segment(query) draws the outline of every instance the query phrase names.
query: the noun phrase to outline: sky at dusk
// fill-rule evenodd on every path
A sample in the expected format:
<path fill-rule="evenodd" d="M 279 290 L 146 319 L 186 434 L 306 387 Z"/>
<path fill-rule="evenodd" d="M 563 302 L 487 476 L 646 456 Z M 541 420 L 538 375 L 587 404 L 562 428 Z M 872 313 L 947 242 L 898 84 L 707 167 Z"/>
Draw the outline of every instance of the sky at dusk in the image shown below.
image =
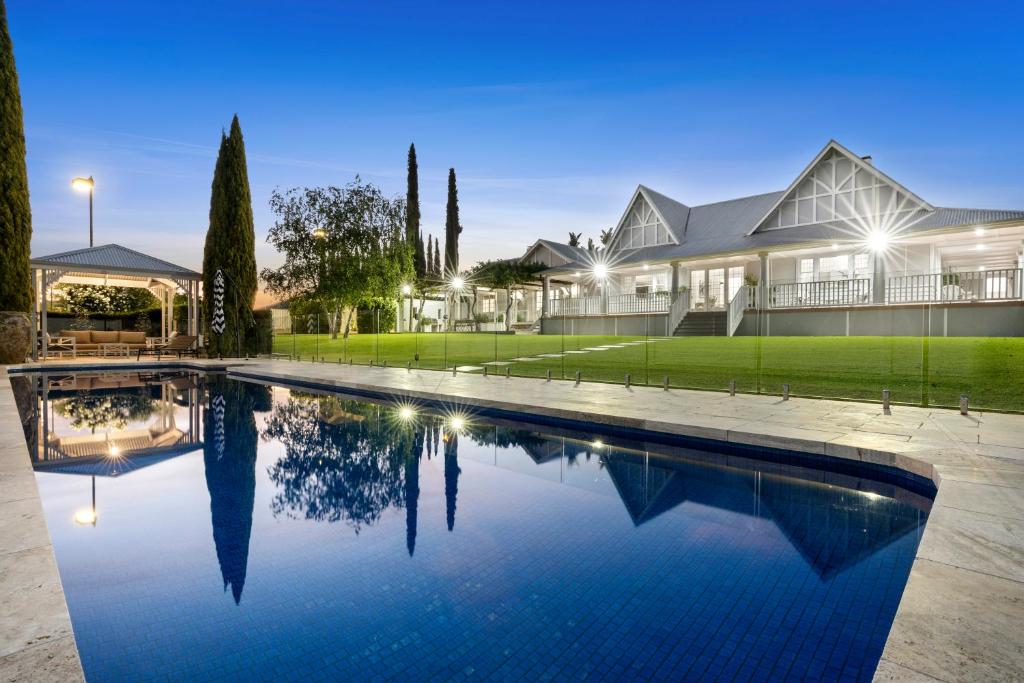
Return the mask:
<path fill-rule="evenodd" d="M 592 237 L 616 223 L 638 182 L 691 205 L 785 188 L 829 139 L 834 138 L 937 206 L 1024 208 L 1024 43 L 1020 36 L 1023 3 L 757 2 L 646 3 L 472 2 L 463 3 L 302 1 L 194 2 L 6 0 L 25 110 L 35 255 L 87 246 L 87 203 L 69 187 L 72 176 L 96 176 L 96 244 L 117 242 L 198 269 L 208 220 L 210 183 L 220 132 L 238 112 L 246 139 L 260 267 L 279 262 L 264 238 L 273 218 L 266 203 L 273 188 L 347 183 L 356 173 L 394 195 L 404 195 L 406 148 L 414 141 L 419 155 L 423 230 L 443 237 L 446 173 L 454 165 L 459 178 L 463 263 L 519 255 L 539 236 L 564 242 L 570 229 Z"/>

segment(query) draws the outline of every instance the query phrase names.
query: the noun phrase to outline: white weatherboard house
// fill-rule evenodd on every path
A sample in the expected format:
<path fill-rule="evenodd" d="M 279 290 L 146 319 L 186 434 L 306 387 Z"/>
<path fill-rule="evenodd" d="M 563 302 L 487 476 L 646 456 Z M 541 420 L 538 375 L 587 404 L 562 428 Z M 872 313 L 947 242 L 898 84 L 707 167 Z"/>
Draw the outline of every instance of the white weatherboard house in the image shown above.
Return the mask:
<path fill-rule="evenodd" d="M 1022 298 L 1024 211 L 936 207 L 875 167 L 870 157 L 858 156 L 831 140 L 785 190 L 692 207 L 640 185 L 634 193 L 606 249 L 595 252 L 539 239 L 521 258 L 551 266 L 540 274 L 544 285 L 527 297 L 524 313 L 538 315 L 543 333 L 687 335 L 859 335 L 1024 336 L 1024 302 Z"/>

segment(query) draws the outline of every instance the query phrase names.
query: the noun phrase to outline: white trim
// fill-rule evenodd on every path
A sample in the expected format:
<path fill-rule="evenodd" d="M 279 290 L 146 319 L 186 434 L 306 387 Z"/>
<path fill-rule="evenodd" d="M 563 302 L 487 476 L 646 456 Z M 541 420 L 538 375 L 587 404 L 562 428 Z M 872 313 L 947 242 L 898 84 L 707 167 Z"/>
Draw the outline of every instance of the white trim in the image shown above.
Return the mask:
<path fill-rule="evenodd" d="M 920 204 L 922 208 L 928 211 L 935 211 L 934 207 L 901 184 L 894 180 L 872 164 L 868 163 L 833 139 L 829 141 L 786 189 L 763 216 L 757 221 L 754 226 L 746 235 L 750 236 L 759 231 L 764 223 L 782 204 L 795 191 L 797 187 L 829 152 L 835 151 L 849 158 L 854 163 L 855 170 L 865 170 L 879 177 L 884 181 L 894 186 L 899 192 L 903 192 L 910 199 Z M 783 229 L 796 226 L 784 226 L 776 229 Z"/>

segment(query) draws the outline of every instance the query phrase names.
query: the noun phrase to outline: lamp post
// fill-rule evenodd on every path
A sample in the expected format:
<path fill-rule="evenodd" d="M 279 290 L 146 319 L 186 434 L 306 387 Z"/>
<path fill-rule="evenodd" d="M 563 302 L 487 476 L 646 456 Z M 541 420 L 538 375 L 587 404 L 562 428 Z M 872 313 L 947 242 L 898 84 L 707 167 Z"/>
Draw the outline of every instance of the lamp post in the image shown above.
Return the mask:
<path fill-rule="evenodd" d="M 87 178 L 77 177 L 72 180 L 72 187 L 79 191 L 88 192 L 89 200 L 89 248 L 93 247 L 93 198 L 95 182 L 91 175 Z"/>

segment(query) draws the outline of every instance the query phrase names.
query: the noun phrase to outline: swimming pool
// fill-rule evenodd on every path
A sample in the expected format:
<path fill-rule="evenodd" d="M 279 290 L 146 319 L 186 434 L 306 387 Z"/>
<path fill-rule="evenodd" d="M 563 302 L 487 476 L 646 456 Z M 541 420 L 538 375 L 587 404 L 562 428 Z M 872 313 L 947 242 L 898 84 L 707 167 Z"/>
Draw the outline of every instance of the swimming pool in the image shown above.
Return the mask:
<path fill-rule="evenodd" d="M 85 672 L 89 680 L 238 680 L 635 678 L 748 680 L 789 679 L 869 680 L 878 661 L 931 507 L 929 492 L 844 472 L 828 472 L 734 450 L 724 453 L 497 418 L 457 407 L 326 394 L 185 372 L 144 374 L 124 372 L 21 376 L 39 395 L 23 412 L 39 488 Z"/>

